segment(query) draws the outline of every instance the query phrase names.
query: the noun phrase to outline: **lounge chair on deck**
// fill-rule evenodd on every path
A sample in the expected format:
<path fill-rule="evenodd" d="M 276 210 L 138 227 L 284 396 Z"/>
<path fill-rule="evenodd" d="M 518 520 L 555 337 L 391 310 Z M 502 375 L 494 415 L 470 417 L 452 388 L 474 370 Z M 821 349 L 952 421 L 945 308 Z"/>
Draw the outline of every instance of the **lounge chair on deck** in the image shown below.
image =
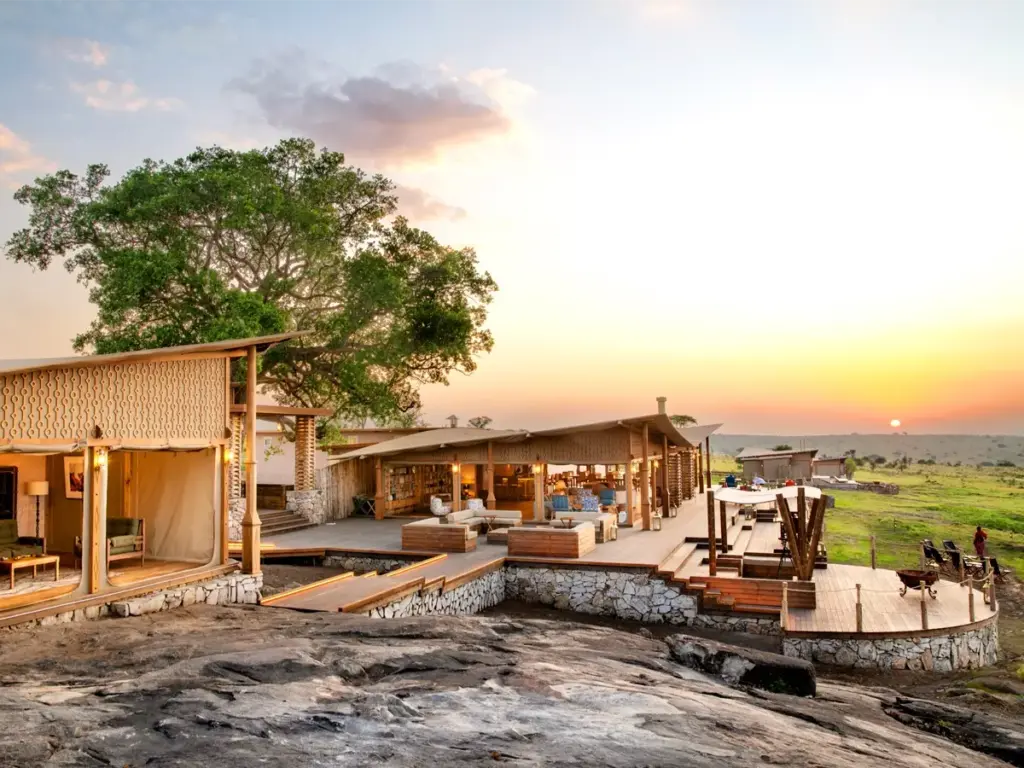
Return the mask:
<path fill-rule="evenodd" d="M 947 555 L 949 555 L 955 570 L 959 573 L 962 559 L 964 574 L 976 578 L 980 578 L 984 576 L 985 570 L 984 565 L 980 559 L 976 557 L 968 555 L 964 552 L 951 540 L 943 540 L 943 546 Z"/>
<path fill-rule="evenodd" d="M 941 572 L 951 575 L 958 575 L 958 566 L 955 566 L 951 558 L 944 555 L 935 545 L 930 539 L 923 539 L 922 543 L 927 564 L 931 564 Z"/>

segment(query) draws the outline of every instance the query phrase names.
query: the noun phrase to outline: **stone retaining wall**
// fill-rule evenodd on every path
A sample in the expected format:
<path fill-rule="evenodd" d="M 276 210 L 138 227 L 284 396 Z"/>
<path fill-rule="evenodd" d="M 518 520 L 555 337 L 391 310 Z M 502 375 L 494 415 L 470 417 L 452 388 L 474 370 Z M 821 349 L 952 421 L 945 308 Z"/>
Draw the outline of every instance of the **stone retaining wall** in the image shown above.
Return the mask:
<path fill-rule="evenodd" d="M 286 509 L 304 518 L 313 525 L 320 525 L 326 522 L 326 505 L 323 491 L 318 489 L 299 491 L 286 491 Z"/>
<path fill-rule="evenodd" d="M 213 579 L 149 593 L 126 599 L 60 613 L 17 625 L 19 627 L 46 626 L 107 617 L 122 617 L 142 615 L 197 604 L 223 605 L 230 604 L 258 604 L 263 579 L 262 574 L 256 575 L 234 573 Z"/>
<path fill-rule="evenodd" d="M 783 651 L 785 655 L 836 666 L 846 667 L 945 672 L 961 669 L 971 669 L 993 665 L 998 660 L 998 632 L 996 622 L 979 628 L 930 637 L 877 639 L 783 638 Z"/>
<path fill-rule="evenodd" d="M 228 536 L 230 541 L 239 541 L 242 537 L 242 521 L 244 517 L 246 501 L 244 497 L 240 498 L 234 498 L 229 500 L 228 513 L 229 520 L 228 525 Z"/>
<path fill-rule="evenodd" d="M 505 599 L 505 575 L 502 569 L 498 569 L 446 592 L 435 589 L 413 593 L 381 607 L 369 611 L 366 615 L 376 618 L 397 618 L 427 615 L 470 615 L 499 604 Z"/>
<path fill-rule="evenodd" d="M 400 559 L 388 556 L 379 556 L 355 554 L 335 554 L 326 556 L 323 560 L 323 565 L 327 567 L 334 567 L 360 574 L 375 571 L 381 574 L 386 573 L 422 560 L 422 557 Z"/>

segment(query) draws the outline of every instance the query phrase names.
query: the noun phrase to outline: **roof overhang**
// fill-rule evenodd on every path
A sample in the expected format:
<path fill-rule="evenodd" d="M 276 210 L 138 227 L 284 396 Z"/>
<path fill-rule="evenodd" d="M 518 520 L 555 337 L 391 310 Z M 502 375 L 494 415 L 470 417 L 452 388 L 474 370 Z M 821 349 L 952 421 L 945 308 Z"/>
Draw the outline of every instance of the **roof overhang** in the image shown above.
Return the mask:
<path fill-rule="evenodd" d="M 243 355 L 248 348 L 255 347 L 260 353 L 279 343 L 307 335 L 305 331 L 292 332 L 258 337 L 152 349 L 110 354 L 14 361 L 0 361 L 0 375 L 4 375 L 67 368 L 94 367 L 124 363 L 156 362 L 182 358 L 208 356 L 236 357 Z"/>

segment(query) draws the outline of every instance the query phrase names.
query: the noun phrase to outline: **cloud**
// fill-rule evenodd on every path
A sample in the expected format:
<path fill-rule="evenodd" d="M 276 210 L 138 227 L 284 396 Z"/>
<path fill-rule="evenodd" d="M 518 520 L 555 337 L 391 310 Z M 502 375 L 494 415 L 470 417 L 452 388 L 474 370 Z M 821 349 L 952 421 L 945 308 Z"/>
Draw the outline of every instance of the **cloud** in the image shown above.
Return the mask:
<path fill-rule="evenodd" d="M 385 165 L 435 161 L 446 150 L 510 134 L 514 121 L 500 99 L 522 99 L 530 89 L 509 79 L 503 70 L 482 70 L 465 77 L 456 77 L 444 69 L 427 70 L 410 63 L 389 64 L 366 76 L 346 77 L 323 72 L 314 75 L 310 62 L 302 55 L 294 55 L 271 62 L 258 62 L 249 76 L 233 81 L 229 87 L 254 97 L 264 119 L 275 128 L 292 131 L 359 160 Z"/>
<path fill-rule="evenodd" d="M 133 112 L 149 109 L 168 111 L 178 108 L 182 103 L 176 98 L 154 98 L 143 95 L 135 84 L 130 81 L 118 83 L 103 79 L 89 83 L 71 83 L 72 90 L 82 95 L 87 106 L 102 111 Z"/>
<path fill-rule="evenodd" d="M 54 162 L 33 152 L 30 144 L 4 125 L 0 123 L 0 176 L 4 176 L 28 173 L 35 173 L 54 170 L 56 166 Z"/>
<path fill-rule="evenodd" d="M 68 59 L 77 62 L 89 64 L 95 68 L 101 68 L 107 64 L 111 48 L 93 40 L 83 39 L 66 39 L 58 42 L 57 46 L 59 51 Z"/>
<path fill-rule="evenodd" d="M 464 208 L 447 204 L 431 196 L 423 190 L 417 188 L 398 185 L 395 192 L 399 200 L 399 213 L 412 220 L 443 220 L 456 221 L 462 219 L 468 214 Z"/>
<path fill-rule="evenodd" d="M 643 17 L 653 21 L 662 21 L 683 22 L 692 21 L 697 13 L 695 0 L 643 0 L 635 5 Z"/>

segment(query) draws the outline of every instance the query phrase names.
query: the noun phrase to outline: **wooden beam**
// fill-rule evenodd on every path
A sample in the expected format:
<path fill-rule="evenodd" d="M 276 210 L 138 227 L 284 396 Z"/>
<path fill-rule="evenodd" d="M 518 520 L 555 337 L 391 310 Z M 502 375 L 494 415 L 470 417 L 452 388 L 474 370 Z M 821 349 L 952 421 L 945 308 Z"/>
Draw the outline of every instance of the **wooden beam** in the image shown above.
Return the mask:
<path fill-rule="evenodd" d="M 89 478 L 88 509 L 87 523 L 89 527 L 90 534 L 88 543 L 89 549 L 88 553 L 83 552 L 83 567 L 88 558 L 89 569 L 88 578 L 88 594 L 94 594 L 99 591 L 99 585 L 101 542 L 106 539 L 101 535 L 100 516 L 99 511 L 101 498 L 100 493 L 100 485 L 99 468 L 95 467 L 95 448 L 87 448 L 84 452 L 85 472 Z"/>
<path fill-rule="evenodd" d="M 707 509 L 708 539 L 709 561 L 709 573 L 712 577 L 717 574 L 717 551 L 714 495 L 714 491 L 708 490 L 706 497 Z"/>
<path fill-rule="evenodd" d="M 652 526 L 651 519 L 651 501 L 649 497 L 650 490 L 649 467 L 649 431 L 648 424 L 644 423 L 642 427 L 642 448 L 640 472 L 641 513 L 642 525 L 642 530 L 650 530 Z"/>
<path fill-rule="evenodd" d="M 709 489 L 712 485 L 712 475 L 711 471 L 712 457 L 710 446 L 710 436 L 705 437 L 706 468 L 706 485 Z"/>
<path fill-rule="evenodd" d="M 533 473 L 534 483 L 534 492 L 533 515 L 533 520 L 544 520 L 544 478 L 543 467 L 539 473 L 534 471 L 534 467 L 530 466 Z"/>
<path fill-rule="evenodd" d="M 261 524 L 257 508 L 256 420 L 257 412 L 255 408 L 251 408 L 245 413 L 246 471 L 246 509 L 242 523 L 243 561 L 242 568 L 244 574 L 261 574 L 260 552 Z M 255 404 L 257 393 L 257 349 L 255 345 L 247 348 L 247 372 L 246 403 Z"/>
<path fill-rule="evenodd" d="M 222 447 L 216 453 L 216 459 L 219 464 L 221 487 L 219 511 L 220 511 L 220 564 L 225 564 L 229 562 L 229 500 L 231 477 L 231 464 L 225 460 L 226 448 Z"/>
<path fill-rule="evenodd" d="M 630 527 L 634 525 L 634 494 L 632 464 L 632 458 L 630 455 L 625 463 L 624 476 L 626 500 L 626 519 L 625 526 Z"/>
<path fill-rule="evenodd" d="M 329 417 L 333 415 L 334 411 L 328 408 L 309 408 L 285 406 L 265 404 L 257 404 L 256 409 L 256 416 L 309 416 L 314 417 L 318 416 Z M 236 413 L 247 414 L 247 403 L 231 404 L 231 412 Z"/>
<path fill-rule="evenodd" d="M 375 519 L 380 520 L 384 519 L 385 513 L 386 496 L 384 489 L 384 479 L 383 462 L 380 457 L 376 457 L 374 466 L 375 470 Z"/>
<path fill-rule="evenodd" d="M 728 553 L 729 549 L 727 538 L 727 505 L 725 501 L 720 501 L 719 504 L 720 522 L 722 534 L 722 550 L 723 554 Z"/>
<path fill-rule="evenodd" d="M 697 472 L 699 484 L 699 493 L 704 495 L 705 491 L 704 475 L 703 466 L 703 455 L 702 448 L 698 443 L 696 460 L 697 466 Z"/>
<path fill-rule="evenodd" d="M 671 496 L 669 481 L 669 449 L 667 436 L 663 436 L 662 459 L 662 480 L 663 516 L 668 517 L 670 512 Z"/>
<path fill-rule="evenodd" d="M 488 495 L 487 508 L 491 510 L 497 509 L 497 501 L 495 496 L 494 479 L 493 441 L 487 441 L 487 461 L 485 475 L 486 488 Z"/>

